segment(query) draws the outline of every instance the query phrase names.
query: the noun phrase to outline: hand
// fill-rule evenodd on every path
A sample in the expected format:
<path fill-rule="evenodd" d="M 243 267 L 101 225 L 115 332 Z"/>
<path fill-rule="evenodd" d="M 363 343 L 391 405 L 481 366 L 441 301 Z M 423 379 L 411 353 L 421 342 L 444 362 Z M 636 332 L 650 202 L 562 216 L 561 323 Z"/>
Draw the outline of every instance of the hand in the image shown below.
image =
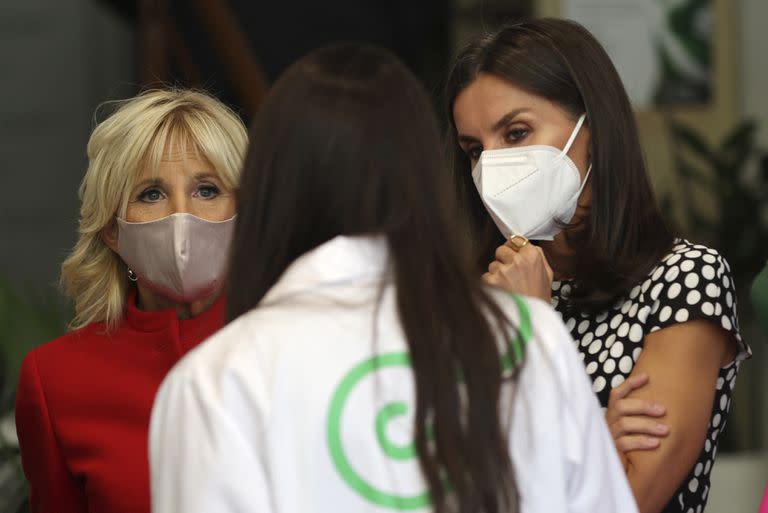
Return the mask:
<path fill-rule="evenodd" d="M 551 290 L 553 278 L 553 272 L 547 261 L 541 248 L 528 243 L 527 239 L 520 236 L 513 236 L 511 239 L 497 249 L 495 254 L 496 260 L 489 265 L 488 270 L 481 278 L 488 284 L 500 287 L 511 292 L 539 298 L 547 302 L 551 300 Z"/>
<path fill-rule="evenodd" d="M 623 464 L 626 463 L 625 453 L 637 450 L 654 450 L 660 445 L 660 438 L 667 436 L 669 432 L 668 426 L 658 422 L 656 418 L 663 417 L 666 412 L 665 407 L 648 400 L 627 397 L 632 391 L 646 385 L 649 381 L 649 376 L 643 373 L 636 376 L 631 376 L 620 385 L 611 391 L 608 405 L 605 415 L 608 426 Z"/>

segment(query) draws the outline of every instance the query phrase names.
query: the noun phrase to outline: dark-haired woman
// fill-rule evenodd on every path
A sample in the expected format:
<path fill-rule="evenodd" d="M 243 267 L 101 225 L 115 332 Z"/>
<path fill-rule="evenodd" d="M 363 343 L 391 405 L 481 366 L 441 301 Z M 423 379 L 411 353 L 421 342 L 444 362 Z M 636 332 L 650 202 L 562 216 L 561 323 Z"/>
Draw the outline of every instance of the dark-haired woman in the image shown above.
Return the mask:
<path fill-rule="evenodd" d="M 447 84 L 447 103 L 455 152 L 454 178 L 472 226 L 473 238 L 483 254 L 478 265 L 488 283 L 549 300 L 562 315 L 576 342 L 603 408 L 641 512 L 700 512 L 706 504 L 711 467 L 730 405 L 736 374 L 750 350 L 741 339 L 737 327 L 734 285 L 727 262 L 716 251 L 675 238 L 662 219 L 647 176 L 630 102 L 610 59 L 596 40 L 578 24 L 563 20 L 543 19 L 516 24 L 471 43 L 458 55 Z"/>
<path fill-rule="evenodd" d="M 484 288 L 458 238 L 448 179 L 440 158 L 440 136 L 428 96 L 410 72 L 390 54 L 370 47 L 343 45 L 320 50 L 299 61 L 278 80 L 252 126 L 252 140 L 240 190 L 228 299 L 230 324 L 177 367 L 163 385 L 153 411 L 150 444 L 154 511 L 163 513 L 228 512 L 381 512 L 389 509 L 428 512 L 629 512 L 637 511 L 609 433 L 576 352 L 560 318 L 544 303 Z"/>

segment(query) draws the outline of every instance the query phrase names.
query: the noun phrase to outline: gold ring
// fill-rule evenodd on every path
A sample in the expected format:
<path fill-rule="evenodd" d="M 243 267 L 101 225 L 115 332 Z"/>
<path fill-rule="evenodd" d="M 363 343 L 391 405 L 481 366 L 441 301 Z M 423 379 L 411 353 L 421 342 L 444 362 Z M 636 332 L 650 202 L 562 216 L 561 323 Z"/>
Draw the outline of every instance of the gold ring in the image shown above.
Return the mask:
<path fill-rule="evenodd" d="M 521 235 L 512 235 L 509 240 L 515 251 L 519 251 L 528 244 L 529 240 L 525 237 Z"/>

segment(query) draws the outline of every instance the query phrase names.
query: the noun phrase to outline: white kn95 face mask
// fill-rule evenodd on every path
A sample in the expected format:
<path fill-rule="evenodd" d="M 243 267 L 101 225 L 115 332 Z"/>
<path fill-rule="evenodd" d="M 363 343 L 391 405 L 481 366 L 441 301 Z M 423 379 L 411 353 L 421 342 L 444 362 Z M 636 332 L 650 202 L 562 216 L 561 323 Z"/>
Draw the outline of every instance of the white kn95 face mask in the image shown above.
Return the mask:
<path fill-rule="evenodd" d="M 513 235 L 522 235 L 532 240 L 552 240 L 561 230 L 562 224 L 570 222 L 575 212 L 578 200 L 591 170 L 591 164 L 583 182 L 577 167 L 567 154 L 585 120 L 585 113 L 579 119 L 563 150 L 548 145 L 533 145 L 514 148 L 483 151 L 472 172 L 472 177 L 486 209 L 501 232 L 507 238 Z"/>

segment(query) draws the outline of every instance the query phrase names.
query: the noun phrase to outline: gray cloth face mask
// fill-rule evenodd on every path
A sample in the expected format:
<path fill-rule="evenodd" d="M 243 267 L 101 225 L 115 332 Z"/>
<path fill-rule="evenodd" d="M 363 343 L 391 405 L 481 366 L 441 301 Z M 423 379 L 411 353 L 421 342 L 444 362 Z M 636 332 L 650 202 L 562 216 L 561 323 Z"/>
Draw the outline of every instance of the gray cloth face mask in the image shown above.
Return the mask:
<path fill-rule="evenodd" d="M 236 216 L 220 222 L 208 221 L 187 213 L 177 213 L 154 221 L 133 223 L 118 218 L 118 253 L 125 263 L 136 275 L 140 283 L 174 301 L 188 303 L 207 297 L 221 287 L 225 276 L 233 230 Z"/>

